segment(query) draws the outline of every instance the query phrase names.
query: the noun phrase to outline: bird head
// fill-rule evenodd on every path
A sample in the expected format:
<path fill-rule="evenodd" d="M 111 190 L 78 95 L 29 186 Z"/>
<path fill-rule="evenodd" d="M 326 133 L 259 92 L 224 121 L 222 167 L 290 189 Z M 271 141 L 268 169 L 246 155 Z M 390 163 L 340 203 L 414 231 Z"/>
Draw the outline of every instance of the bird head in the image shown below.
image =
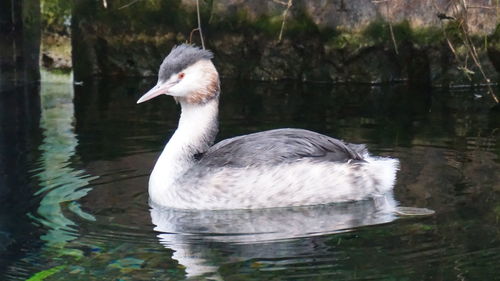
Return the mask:
<path fill-rule="evenodd" d="M 183 103 L 197 104 L 204 103 L 214 98 L 217 98 L 220 90 L 218 73 L 211 61 L 213 55 L 210 51 L 201 49 L 192 45 L 184 44 L 173 47 L 160 66 L 157 84 L 140 98 L 136 103 L 141 103 L 151 99 L 162 94 L 173 96 L 176 101 Z"/>

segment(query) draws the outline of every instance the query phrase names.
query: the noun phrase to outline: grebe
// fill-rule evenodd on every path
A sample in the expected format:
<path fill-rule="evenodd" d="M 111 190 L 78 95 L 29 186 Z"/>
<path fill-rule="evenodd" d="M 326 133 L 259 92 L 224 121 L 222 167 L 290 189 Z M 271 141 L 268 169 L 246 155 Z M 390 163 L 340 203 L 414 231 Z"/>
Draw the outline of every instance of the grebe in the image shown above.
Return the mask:
<path fill-rule="evenodd" d="M 220 88 L 219 75 L 211 60 L 214 56 L 211 52 L 191 45 L 183 44 L 174 47 L 160 66 L 157 84 L 136 102 L 141 103 L 162 94 L 171 95 L 180 105 L 182 111 L 177 129 L 165 147 L 156 163 L 149 180 L 149 193 L 152 204 L 179 209 L 250 209 L 324 204 L 360 200 L 382 195 L 393 190 L 399 160 L 371 157 L 363 145 L 348 144 L 333 138 L 303 129 L 277 129 L 240 136 L 224 140 L 212 146 L 218 130 L 217 120 Z"/>

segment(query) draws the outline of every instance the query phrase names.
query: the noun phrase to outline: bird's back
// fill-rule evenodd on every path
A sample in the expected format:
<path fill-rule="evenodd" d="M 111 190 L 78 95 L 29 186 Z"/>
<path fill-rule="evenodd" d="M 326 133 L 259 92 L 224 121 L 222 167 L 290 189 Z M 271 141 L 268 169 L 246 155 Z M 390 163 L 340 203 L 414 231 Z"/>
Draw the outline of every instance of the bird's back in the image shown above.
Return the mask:
<path fill-rule="evenodd" d="M 199 158 L 197 165 L 211 167 L 242 167 L 274 165 L 293 162 L 298 160 L 305 159 L 322 162 L 338 162 L 342 163 L 356 161 L 364 161 L 363 156 L 366 152 L 364 145 L 357 145 L 347 144 L 341 141 L 321 134 L 306 130 L 300 129 L 275 129 L 232 138 L 224 140 L 214 145 Z"/>

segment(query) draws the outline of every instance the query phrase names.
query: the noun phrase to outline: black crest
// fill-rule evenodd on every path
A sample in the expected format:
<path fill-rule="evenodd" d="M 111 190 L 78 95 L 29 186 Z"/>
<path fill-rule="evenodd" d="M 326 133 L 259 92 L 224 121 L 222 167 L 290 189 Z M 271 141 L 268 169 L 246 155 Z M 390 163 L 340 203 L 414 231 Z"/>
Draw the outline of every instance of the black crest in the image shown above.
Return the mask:
<path fill-rule="evenodd" d="M 182 44 L 173 47 L 171 51 L 161 64 L 159 72 L 159 81 L 165 81 L 169 79 L 172 74 L 180 72 L 184 69 L 200 60 L 205 59 L 212 59 L 213 55 L 211 51 L 205 50 L 195 46 L 187 44 Z"/>

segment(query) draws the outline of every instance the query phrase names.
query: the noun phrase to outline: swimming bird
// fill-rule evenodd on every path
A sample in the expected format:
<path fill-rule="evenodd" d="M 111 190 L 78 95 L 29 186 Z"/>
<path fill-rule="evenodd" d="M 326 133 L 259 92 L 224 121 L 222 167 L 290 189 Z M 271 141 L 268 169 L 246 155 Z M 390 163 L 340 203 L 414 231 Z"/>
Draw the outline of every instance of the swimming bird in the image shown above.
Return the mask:
<path fill-rule="evenodd" d="M 141 103 L 163 94 L 171 96 L 182 106 L 178 127 L 159 157 L 149 178 L 149 195 L 152 204 L 179 209 L 248 209 L 312 205 L 361 200 L 392 192 L 398 168 L 398 159 L 375 157 L 369 155 L 364 145 L 353 145 L 309 130 L 288 128 L 264 131 L 223 140 L 213 145 L 218 129 L 218 110 L 220 90 L 219 75 L 212 61 L 213 53 L 192 45 L 183 44 L 173 47 L 160 66 L 157 84 L 136 102 Z"/>

